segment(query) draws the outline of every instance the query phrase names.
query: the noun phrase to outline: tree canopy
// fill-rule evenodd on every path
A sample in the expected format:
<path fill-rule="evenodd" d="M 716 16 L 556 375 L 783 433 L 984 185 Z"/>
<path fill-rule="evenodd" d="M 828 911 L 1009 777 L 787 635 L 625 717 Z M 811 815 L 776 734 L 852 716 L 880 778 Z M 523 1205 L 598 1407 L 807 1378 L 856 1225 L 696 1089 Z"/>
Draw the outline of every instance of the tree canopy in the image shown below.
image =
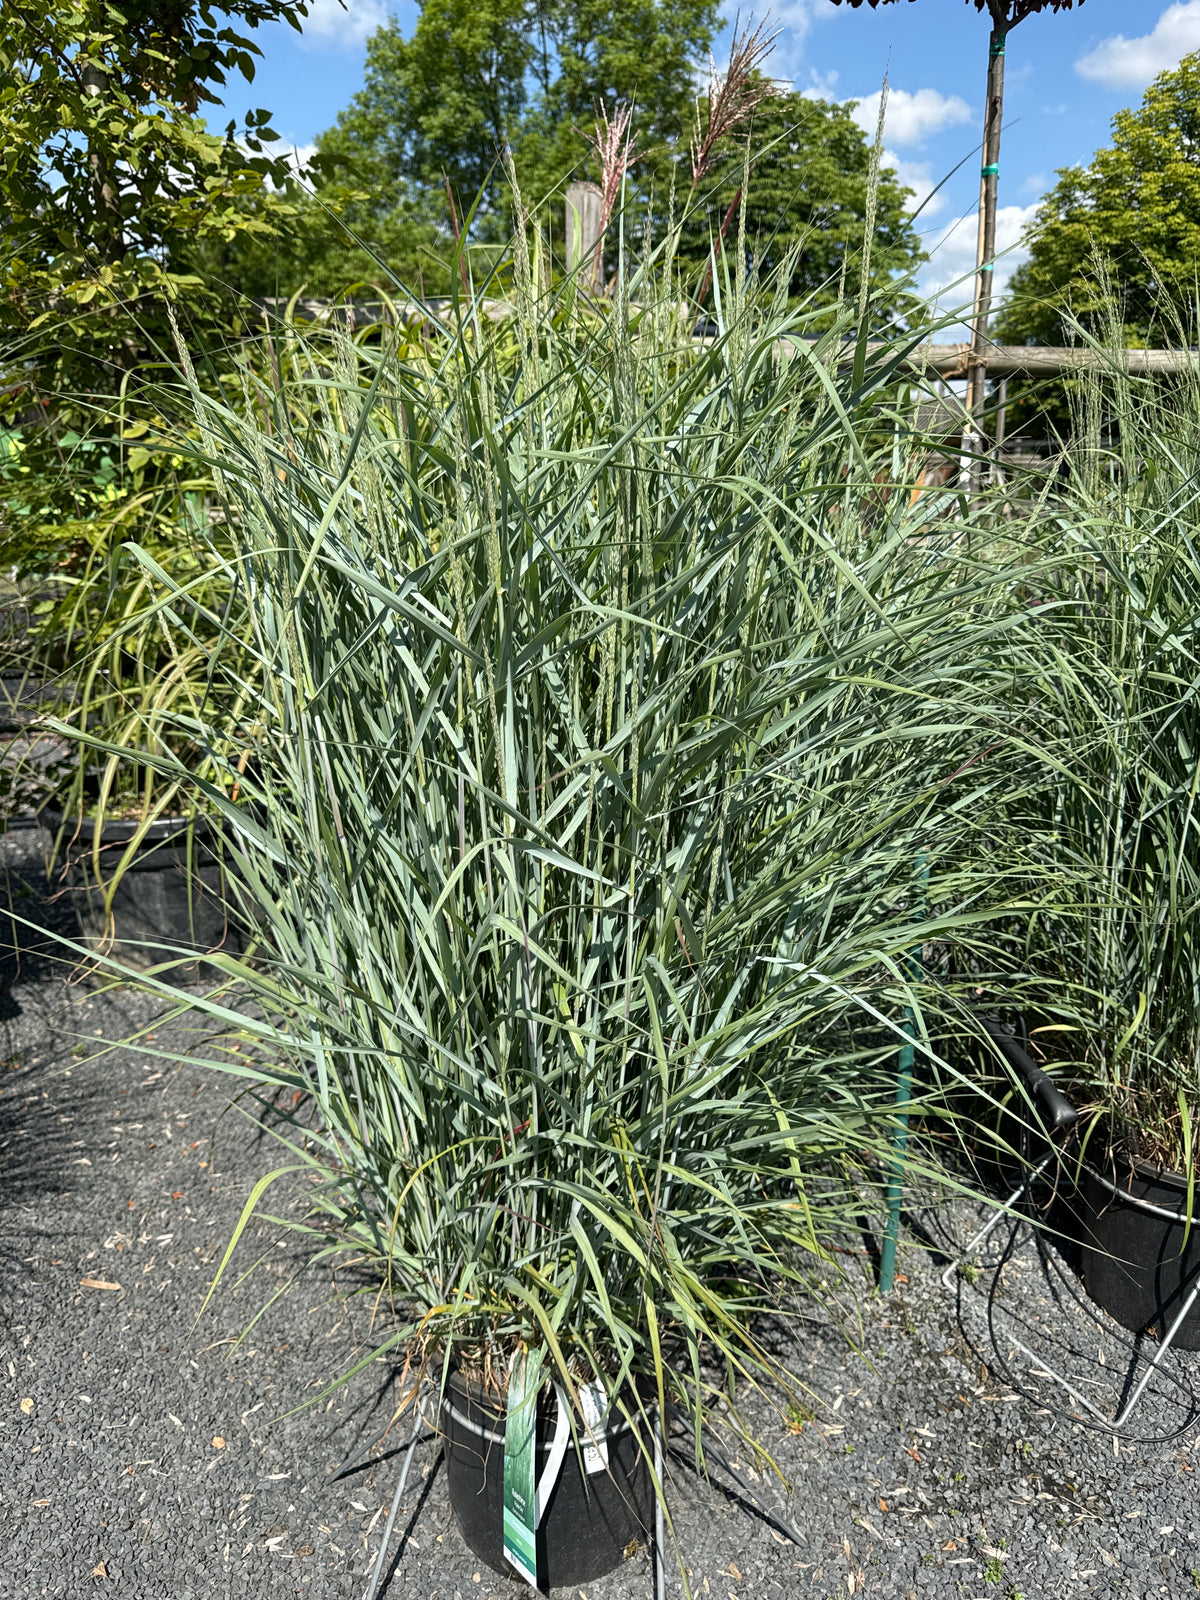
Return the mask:
<path fill-rule="evenodd" d="M 305 0 L 227 0 L 220 18 L 199 0 L 5 0 L 0 38 L 0 228 L 4 247 L 0 273 L 0 328 L 11 338 L 49 327 L 55 337 L 60 380 L 72 346 L 84 347 L 89 389 L 107 364 L 126 369 L 139 358 L 136 325 L 154 303 L 187 289 L 193 297 L 204 287 L 186 266 L 197 241 L 270 231 L 268 178 L 280 171 L 263 150 L 275 137 L 265 110 L 252 110 L 220 134 L 210 133 L 200 112 L 235 73 L 252 80 L 257 49 L 241 30 L 282 18 L 298 27 Z"/>
<path fill-rule="evenodd" d="M 772 96 L 757 107 L 748 133 L 750 178 L 745 201 L 745 227 L 748 252 L 763 270 L 779 265 L 790 250 L 796 255 L 790 285 L 792 296 L 819 294 L 825 285 L 831 298 L 839 279 L 847 273 L 853 286 L 864 238 L 871 157 L 869 142 L 852 118 L 853 107 L 791 93 Z M 913 268 L 922 258 L 919 239 L 904 205 L 910 193 L 885 166 L 879 173 L 872 248 L 872 274 L 877 278 Z M 748 154 L 745 141 L 731 141 L 719 177 L 685 228 L 680 254 L 698 261 L 707 257 L 730 206 L 738 203 Z"/>
<path fill-rule="evenodd" d="M 329 156 L 351 163 L 374 160 L 388 176 L 392 190 L 412 184 L 427 191 L 440 190 L 447 176 L 461 206 L 483 193 L 485 211 L 502 203 L 501 151 L 510 146 L 523 192 L 535 200 L 545 197 L 586 158 L 584 131 L 602 107 L 611 112 L 621 100 L 635 104 L 643 145 L 673 145 L 687 132 L 694 93 L 694 65 L 708 50 L 718 21 L 716 0 L 555 0 L 531 9 L 520 0 L 423 0 L 415 29 L 406 38 L 395 19 L 381 26 L 368 42 L 364 86 L 319 145 Z"/>
<path fill-rule="evenodd" d="M 250 236 L 205 248 L 204 264 L 250 294 L 289 293 L 304 284 L 312 294 L 334 294 L 359 281 L 385 278 L 374 257 L 409 287 L 445 293 L 453 244 L 450 204 L 460 221 L 476 205 L 470 236 L 477 243 L 507 239 L 513 222 L 502 156 L 510 150 L 525 201 L 561 200 L 561 186 L 586 168 L 590 149 L 586 135 L 600 110 L 613 113 L 622 101 L 634 104 L 641 145 L 652 152 L 638 173 L 666 181 L 672 153 L 685 148 L 694 103 L 695 65 L 709 50 L 718 22 L 717 0 L 547 0 L 534 8 L 518 0 L 422 0 L 416 23 L 407 36 L 392 18 L 368 39 L 363 85 L 334 126 L 319 137 L 315 198 L 293 187 L 297 217 L 287 236 L 271 241 Z"/>
<path fill-rule="evenodd" d="M 507 238 L 513 221 L 500 151 L 509 148 L 526 205 L 547 199 L 554 233 L 562 239 L 562 189 L 574 176 L 605 180 L 592 129 L 630 104 L 636 157 L 624 193 L 627 232 L 661 226 L 690 207 L 679 254 L 699 276 L 741 187 L 748 139 L 752 174 L 746 205 L 747 246 L 760 266 L 770 266 L 794 249 L 793 295 L 811 292 L 855 267 L 866 222 L 870 149 L 849 107 L 776 92 L 760 70 L 771 43 L 762 28 L 736 40 L 729 67 L 712 78 L 719 100 L 736 81 L 740 112 L 724 134 L 733 103 L 723 103 L 711 127 L 709 96 L 695 97 L 695 62 L 715 26 L 715 7 L 706 0 L 567 0 L 536 15 L 500 0 L 469 9 L 465 0 L 427 0 L 408 39 L 393 20 L 368 42 L 364 87 L 318 144 L 322 165 L 315 196 L 295 195 L 299 213 L 286 238 L 238 240 L 214 267 L 249 294 L 336 294 L 363 282 L 387 280 L 373 256 L 406 286 L 429 293 L 447 292 L 453 229 L 478 198 L 471 239 L 484 244 Z M 919 242 L 905 210 L 906 192 L 886 168 L 878 186 L 873 256 L 876 277 L 909 268 L 921 259 Z M 700 127 L 708 144 L 698 177 L 691 145 Z"/>
<path fill-rule="evenodd" d="M 1140 108 L 1120 111 L 1113 120 L 1113 145 L 1097 152 L 1088 166 L 1060 169 L 1056 186 L 1043 200 L 1028 235 L 1030 256 L 1012 277 L 1010 302 L 998 323 L 997 336 L 1010 342 L 1069 343 L 1071 316 L 1088 325 L 1108 320 L 1108 283 L 1117 283 L 1127 338 L 1133 343 L 1167 344 L 1180 336 L 1172 317 L 1195 339 L 1197 282 L 1200 271 L 1200 51 L 1158 77 L 1147 90 Z M 1098 261 L 1111 269 L 1097 271 Z"/>

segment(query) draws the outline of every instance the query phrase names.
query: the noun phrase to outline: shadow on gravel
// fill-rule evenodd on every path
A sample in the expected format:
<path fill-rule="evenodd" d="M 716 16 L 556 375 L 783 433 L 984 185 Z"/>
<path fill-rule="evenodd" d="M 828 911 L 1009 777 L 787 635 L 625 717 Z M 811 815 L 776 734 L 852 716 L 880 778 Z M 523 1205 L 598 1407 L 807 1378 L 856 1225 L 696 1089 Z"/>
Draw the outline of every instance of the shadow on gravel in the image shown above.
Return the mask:
<path fill-rule="evenodd" d="M 440 1449 L 424 1481 L 420 1496 L 414 1509 L 401 1533 L 387 1571 L 377 1592 L 378 1600 L 383 1600 L 390 1590 L 391 1583 L 396 1574 L 402 1560 L 407 1542 L 418 1521 L 442 1465 L 443 1457 Z"/>
<path fill-rule="evenodd" d="M 12 991 L 17 984 L 69 976 L 77 961 L 61 942 L 62 938 L 79 939 L 79 928 L 74 912 L 65 894 L 56 895 L 46 877 L 39 850 L 40 830 L 22 830 L 19 853 L 6 854 L 0 866 L 0 1022 L 21 1016 L 21 1008 Z"/>
<path fill-rule="evenodd" d="M 19 1057 L 0 1061 L 0 1173 L 4 1174 L 0 1210 L 13 1220 L 15 1213 L 26 1212 L 19 1226 L 0 1220 L 0 1290 L 10 1283 L 13 1277 L 29 1270 L 22 1263 L 43 1236 L 41 1221 L 46 1198 L 60 1193 L 70 1182 L 71 1160 L 76 1153 L 70 1146 L 70 1132 L 96 1118 L 109 1094 L 100 1074 L 84 1074 L 70 1081 L 38 1064 L 26 1065 Z M 61 1234 L 49 1221 L 43 1234 L 50 1249 L 61 1245 Z"/>

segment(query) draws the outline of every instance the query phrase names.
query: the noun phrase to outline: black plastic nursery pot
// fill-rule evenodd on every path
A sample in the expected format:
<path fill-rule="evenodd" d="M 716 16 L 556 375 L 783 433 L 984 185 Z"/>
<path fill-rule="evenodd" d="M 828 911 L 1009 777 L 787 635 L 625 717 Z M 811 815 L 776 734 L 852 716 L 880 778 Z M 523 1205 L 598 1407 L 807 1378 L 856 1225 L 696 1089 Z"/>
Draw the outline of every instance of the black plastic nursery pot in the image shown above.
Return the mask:
<path fill-rule="evenodd" d="M 1106 1151 L 1103 1172 L 1085 1162 L 1076 1177 L 1076 1163 L 1066 1154 L 1055 1169 L 1055 1195 L 1042 1220 L 1079 1249 L 1083 1284 L 1090 1298 L 1124 1327 L 1135 1333 L 1165 1336 L 1200 1278 L 1200 1214 L 1190 1230 L 1187 1221 L 1188 1187 L 1186 1177 L 1137 1160 L 1116 1148 Z M 1056 1146 L 1061 1152 L 1077 1121 L 1078 1112 L 1056 1082 L 1026 1053 L 1022 1029 L 983 1019 L 988 1032 L 1025 1090 L 1041 1129 L 1029 1137 L 1033 1118 L 1020 1100 L 996 1113 L 976 1144 L 976 1174 L 1003 1169 L 996 1153 L 1005 1143 L 1021 1151 L 1020 1172 Z M 1185 1350 L 1200 1350 L 1200 1296 L 1173 1337 L 1173 1344 Z"/>
<path fill-rule="evenodd" d="M 1090 1297 L 1126 1328 L 1137 1333 L 1155 1332 L 1161 1339 L 1179 1313 L 1200 1272 L 1200 1216 L 1187 1231 L 1187 1178 L 1125 1157 L 1115 1157 L 1107 1174 L 1085 1166 L 1072 1207 L 1078 1224 L 1085 1286 Z M 1188 1350 L 1200 1350 L 1200 1300 L 1196 1301 L 1173 1340 L 1175 1346 Z"/>
<path fill-rule="evenodd" d="M 575 1587 L 598 1578 L 620 1565 L 632 1543 L 646 1544 L 653 1524 L 654 1494 L 649 1471 L 629 1424 L 618 1414 L 612 1415 L 604 1433 L 608 1457 L 607 1470 L 586 1474 L 573 1441 L 567 1449 L 558 1477 L 537 1530 L 538 1572 L 544 1587 Z M 504 1399 L 457 1372 L 450 1375 L 442 1405 L 442 1426 L 450 1503 L 467 1545 L 482 1561 L 499 1574 L 514 1575 L 503 1554 L 503 1474 L 505 1410 Z M 550 1455 L 558 1415 L 553 1389 L 539 1397 L 536 1454 L 539 1478 Z"/>
<path fill-rule="evenodd" d="M 231 923 L 222 896 L 222 868 L 214 850 L 215 836 L 205 820 L 161 819 L 150 825 L 113 893 L 111 924 L 105 909 L 105 892 L 94 875 L 95 820 L 67 816 L 54 806 L 46 806 L 39 814 L 40 825 L 56 836 L 64 832 L 64 868 L 61 880 L 73 906 L 83 944 L 130 967 L 143 969 L 172 958 L 182 949 L 239 953 L 245 944 L 238 929 Z M 134 820 L 106 820 L 100 828 L 101 871 L 110 874 L 140 825 Z M 195 975 L 195 963 L 175 974 L 178 981 L 190 981 Z"/>

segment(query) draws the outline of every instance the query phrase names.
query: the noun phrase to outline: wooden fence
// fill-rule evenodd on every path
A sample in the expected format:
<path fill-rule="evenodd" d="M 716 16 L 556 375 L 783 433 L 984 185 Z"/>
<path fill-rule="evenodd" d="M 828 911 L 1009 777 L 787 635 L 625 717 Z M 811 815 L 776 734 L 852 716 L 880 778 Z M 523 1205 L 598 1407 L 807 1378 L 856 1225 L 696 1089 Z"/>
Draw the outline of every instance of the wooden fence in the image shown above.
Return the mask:
<path fill-rule="evenodd" d="M 1056 347 L 994 344 L 986 354 L 988 375 L 999 378 L 1021 375 L 1048 376 L 1091 369 L 1110 370 L 1121 363 L 1134 376 L 1164 375 L 1200 366 L 1200 351 L 1147 349 L 1096 350 L 1083 346 Z M 293 313 L 299 321 L 340 323 L 352 329 L 420 320 L 448 320 L 454 302 L 446 298 L 412 301 L 333 302 L 303 296 L 294 302 Z M 950 380 L 967 377 L 972 345 L 964 343 L 920 343 L 911 350 L 905 364 L 910 369 Z M 291 302 L 283 298 L 264 297 L 253 302 L 268 323 L 282 320 Z M 479 303 L 483 315 L 490 321 L 500 321 L 516 312 L 511 300 L 488 298 Z M 895 342 L 870 341 L 868 351 L 878 353 L 895 348 Z M 847 360 L 852 359 L 853 344 L 846 344 Z"/>

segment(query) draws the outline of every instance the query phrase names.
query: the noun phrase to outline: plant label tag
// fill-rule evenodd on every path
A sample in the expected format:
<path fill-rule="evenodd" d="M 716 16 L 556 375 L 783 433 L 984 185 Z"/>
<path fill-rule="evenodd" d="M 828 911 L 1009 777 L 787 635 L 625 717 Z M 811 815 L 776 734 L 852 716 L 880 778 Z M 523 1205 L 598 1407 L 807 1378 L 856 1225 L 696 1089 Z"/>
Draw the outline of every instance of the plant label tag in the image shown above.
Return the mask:
<path fill-rule="evenodd" d="M 536 1528 L 536 1414 L 542 1352 L 521 1350 L 514 1357 L 509 1375 L 503 1468 L 503 1554 L 520 1575 L 537 1589 Z"/>
<path fill-rule="evenodd" d="M 608 1470 L 608 1445 L 604 1425 L 604 1420 L 607 1398 L 603 1385 L 597 1381 L 580 1387 L 579 1391 L 585 1429 L 587 1436 L 582 1451 L 585 1473 L 591 1475 Z"/>

